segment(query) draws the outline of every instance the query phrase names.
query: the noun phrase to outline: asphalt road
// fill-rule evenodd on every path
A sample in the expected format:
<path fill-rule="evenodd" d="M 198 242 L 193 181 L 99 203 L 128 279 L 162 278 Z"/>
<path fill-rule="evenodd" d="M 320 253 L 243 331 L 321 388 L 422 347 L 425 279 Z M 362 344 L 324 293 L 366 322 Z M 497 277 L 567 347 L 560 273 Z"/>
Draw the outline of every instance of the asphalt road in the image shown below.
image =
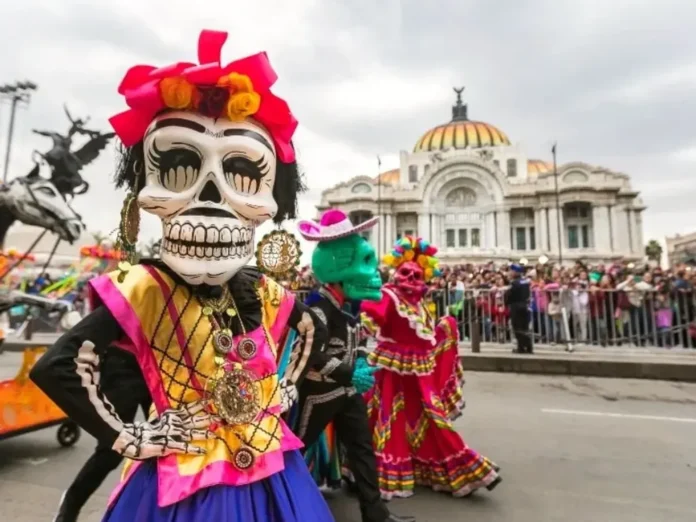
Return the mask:
<path fill-rule="evenodd" d="M 461 520 L 513 522 L 654 522 L 658 520 L 689 522 L 696 520 L 696 385 L 650 381 L 611 380 L 489 373 L 469 374 L 466 390 L 468 405 L 465 415 L 457 424 L 468 443 L 501 465 L 504 481 L 493 493 L 481 492 L 468 499 L 458 499 L 420 490 L 414 498 L 390 503 L 394 512 L 416 515 L 421 522 L 439 522 Z M 85 435 L 74 449 L 60 449 L 55 441 L 55 429 L 51 429 L 0 442 L 0 519 L 15 522 L 49 522 L 62 491 L 91 451 L 93 441 Z M 339 522 L 360 522 L 355 500 L 342 492 L 329 500 Z M 116 477 L 112 476 L 87 506 L 82 521 L 97 522 Z"/>

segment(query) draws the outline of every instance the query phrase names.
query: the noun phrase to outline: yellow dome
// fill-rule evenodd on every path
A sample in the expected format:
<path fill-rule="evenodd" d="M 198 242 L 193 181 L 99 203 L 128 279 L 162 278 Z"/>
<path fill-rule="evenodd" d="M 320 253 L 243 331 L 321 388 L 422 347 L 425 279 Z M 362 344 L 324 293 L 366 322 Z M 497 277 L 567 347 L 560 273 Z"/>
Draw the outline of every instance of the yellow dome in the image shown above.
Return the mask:
<path fill-rule="evenodd" d="M 444 125 L 438 126 L 428 131 L 419 139 L 414 148 L 414 152 L 442 151 L 452 148 L 456 149 L 479 148 L 492 146 L 511 145 L 510 141 L 506 134 L 494 126 L 483 122 L 467 121 L 453 121 Z"/>
<path fill-rule="evenodd" d="M 542 160 L 534 159 L 529 159 L 527 165 L 528 177 L 535 177 L 541 174 L 552 172 L 554 166 L 550 163 Z"/>
<path fill-rule="evenodd" d="M 379 183 L 387 185 L 394 185 L 398 184 L 400 175 L 400 169 L 393 169 L 388 171 L 381 173 L 377 176 L 375 178 Z"/>
<path fill-rule="evenodd" d="M 465 149 L 512 145 L 506 134 L 491 124 L 475 121 L 469 121 L 467 113 L 467 105 L 462 103 L 461 94 L 464 88 L 455 89 L 457 96 L 456 104 L 452 108 L 452 119 L 449 123 L 437 126 L 425 133 L 416 143 L 413 152 L 420 152 L 443 151 L 449 149 Z"/>

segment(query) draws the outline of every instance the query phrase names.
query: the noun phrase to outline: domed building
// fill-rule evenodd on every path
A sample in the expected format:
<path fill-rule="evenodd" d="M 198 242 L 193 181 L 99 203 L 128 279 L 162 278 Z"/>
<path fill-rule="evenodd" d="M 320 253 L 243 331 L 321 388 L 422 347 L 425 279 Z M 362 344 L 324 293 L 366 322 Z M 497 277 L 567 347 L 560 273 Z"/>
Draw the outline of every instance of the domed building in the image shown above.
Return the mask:
<path fill-rule="evenodd" d="M 467 106 L 461 99 L 462 89 L 455 89 L 457 96 L 450 121 L 426 131 L 416 142 L 411 152 L 400 151 L 400 168 L 384 172 L 377 177 L 359 176 L 323 191 L 318 211 L 337 206 L 350 213 L 353 220 L 359 222 L 374 216 L 380 216 L 380 224 L 369 235 L 380 254 L 388 251 L 396 238 L 408 234 L 424 237 L 439 246 L 443 260 L 448 263 L 528 259 L 532 262 L 543 255 L 557 262 L 560 250 L 564 263 L 580 259 L 590 262 L 605 262 L 619 257 L 637 260 L 643 257 L 642 213 L 645 209 L 627 175 L 579 162 L 558 165 L 555 181 L 553 164 L 539 159 L 528 158 L 522 146 L 513 143 L 505 132 L 492 124 L 469 119 Z"/>

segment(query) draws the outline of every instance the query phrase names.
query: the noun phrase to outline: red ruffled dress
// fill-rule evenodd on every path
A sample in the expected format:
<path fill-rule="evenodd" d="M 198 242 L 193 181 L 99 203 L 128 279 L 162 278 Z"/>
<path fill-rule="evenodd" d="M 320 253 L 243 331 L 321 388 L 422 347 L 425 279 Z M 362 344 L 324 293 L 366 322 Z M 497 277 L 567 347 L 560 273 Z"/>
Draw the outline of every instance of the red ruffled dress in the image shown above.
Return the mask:
<path fill-rule="evenodd" d="M 482 487 L 493 488 L 500 480 L 495 464 L 466 445 L 453 426 L 453 420 L 460 415 L 464 404 L 462 389 L 463 373 L 458 354 L 458 332 L 454 317 L 443 317 L 435 327 L 433 319 L 422 301 L 416 306 L 401 298 L 397 286 L 385 285 L 381 302 L 362 302 L 362 318 L 366 329 L 378 339 L 378 346 L 369 356 L 370 362 L 382 368 L 375 374 L 376 384 L 366 397 L 379 475 L 379 486 L 384 499 L 412 496 L 416 485 L 430 487 L 434 490 L 448 492 L 458 497 L 465 496 Z"/>

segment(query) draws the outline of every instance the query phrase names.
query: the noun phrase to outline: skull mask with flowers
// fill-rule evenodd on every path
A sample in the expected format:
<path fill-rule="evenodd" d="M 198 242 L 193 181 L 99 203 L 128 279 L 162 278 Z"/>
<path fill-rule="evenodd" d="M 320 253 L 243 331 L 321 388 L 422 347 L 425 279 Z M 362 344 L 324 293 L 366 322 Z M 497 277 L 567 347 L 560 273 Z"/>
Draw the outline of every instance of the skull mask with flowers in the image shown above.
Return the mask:
<path fill-rule="evenodd" d="M 405 236 L 397 240 L 392 251 L 384 257 L 385 264 L 394 268 L 393 282 L 396 289 L 402 297 L 412 303 L 420 301 L 426 294 L 428 287 L 428 283 L 433 277 L 442 275 L 438 267 L 439 261 L 435 256 L 437 252 L 437 248 L 426 240 L 409 236 Z"/>
<path fill-rule="evenodd" d="M 365 238 L 358 234 L 354 234 L 334 240 L 319 243 L 313 253 L 312 260 L 312 269 L 317 280 L 324 284 L 340 284 L 346 298 L 357 301 L 366 300 L 376 301 L 380 299 L 382 282 L 378 269 L 378 260 L 374 249 Z"/>
<path fill-rule="evenodd" d="M 264 52 L 221 66 L 219 54 L 228 34 L 214 31 L 203 31 L 200 36 L 198 53 L 201 64 L 180 63 L 160 68 L 136 66 L 127 73 L 119 89 L 132 109 L 111 118 L 112 126 L 127 148 L 117 181 L 128 186 L 137 195 L 138 207 L 162 219 L 161 260 L 190 284 L 223 285 L 253 257 L 255 229 L 265 220 L 281 221 L 295 216 L 296 198 L 301 188 L 291 139 L 297 124 L 286 103 L 269 90 L 277 78 Z"/>

